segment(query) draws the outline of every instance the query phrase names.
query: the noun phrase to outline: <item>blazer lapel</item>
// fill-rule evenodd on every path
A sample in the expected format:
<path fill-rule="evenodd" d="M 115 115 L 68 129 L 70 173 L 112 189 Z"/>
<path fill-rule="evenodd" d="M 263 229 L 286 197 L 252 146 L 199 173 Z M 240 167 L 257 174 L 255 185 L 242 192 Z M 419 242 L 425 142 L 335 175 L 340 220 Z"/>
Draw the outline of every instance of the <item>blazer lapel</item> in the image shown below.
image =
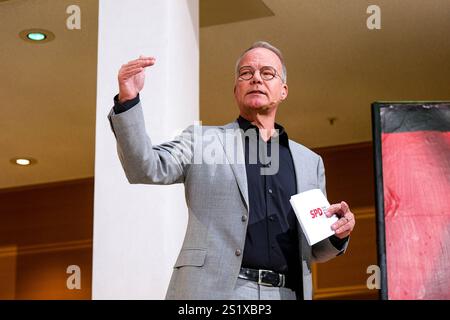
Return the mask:
<path fill-rule="evenodd" d="M 244 149 L 243 142 L 243 138 L 237 122 L 236 121 L 219 128 L 222 129 L 222 134 L 218 134 L 219 138 L 234 175 L 248 211 L 249 209 L 248 188 L 245 161 Z"/>
<path fill-rule="evenodd" d="M 289 142 L 289 146 L 292 156 L 296 178 L 297 188 L 297 193 L 300 193 L 316 187 L 308 183 L 306 174 L 307 172 L 307 168 L 305 168 L 305 163 L 301 158 L 301 154 L 296 145 L 290 139 Z"/>

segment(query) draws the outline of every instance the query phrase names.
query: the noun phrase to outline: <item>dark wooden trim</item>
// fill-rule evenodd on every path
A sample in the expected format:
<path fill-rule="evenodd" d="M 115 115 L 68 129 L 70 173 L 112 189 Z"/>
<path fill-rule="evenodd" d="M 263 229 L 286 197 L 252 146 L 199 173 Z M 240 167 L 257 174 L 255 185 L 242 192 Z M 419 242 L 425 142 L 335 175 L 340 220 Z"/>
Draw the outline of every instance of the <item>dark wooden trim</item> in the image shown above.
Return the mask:
<path fill-rule="evenodd" d="M 13 192 L 17 192 L 36 189 L 41 189 L 58 187 L 65 186 L 73 185 L 83 183 L 94 183 L 94 177 L 86 177 L 88 178 L 83 178 L 53 182 L 38 184 L 29 185 L 14 187 L 0 189 L 0 194 L 8 193 Z"/>
<path fill-rule="evenodd" d="M 372 148 L 372 141 L 366 141 L 364 142 L 363 142 L 348 144 L 339 145 L 323 147 L 315 148 L 311 149 L 315 152 L 319 154 L 323 154 L 332 153 L 339 151 L 347 151 L 359 149 L 364 148 Z"/>

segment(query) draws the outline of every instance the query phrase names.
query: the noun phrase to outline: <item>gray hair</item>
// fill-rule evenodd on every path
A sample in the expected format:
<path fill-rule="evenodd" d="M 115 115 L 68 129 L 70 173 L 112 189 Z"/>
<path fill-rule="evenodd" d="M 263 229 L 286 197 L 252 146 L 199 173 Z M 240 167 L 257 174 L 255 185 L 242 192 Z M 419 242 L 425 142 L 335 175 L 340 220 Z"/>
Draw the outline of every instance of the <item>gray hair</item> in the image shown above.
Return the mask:
<path fill-rule="evenodd" d="M 239 72 L 238 68 L 241 61 L 244 55 L 249 51 L 256 48 L 264 48 L 269 50 L 276 54 L 280 60 L 282 65 L 282 71 L 281 78 L 284 84 L 287 80 L 287 70 L 284 61 L 283 56 L 280 50 L 269 43 L 264 41 L 257 41 L 250 47 L 243 52 L 237 60 L 235 67 L 236 76 Z"/>

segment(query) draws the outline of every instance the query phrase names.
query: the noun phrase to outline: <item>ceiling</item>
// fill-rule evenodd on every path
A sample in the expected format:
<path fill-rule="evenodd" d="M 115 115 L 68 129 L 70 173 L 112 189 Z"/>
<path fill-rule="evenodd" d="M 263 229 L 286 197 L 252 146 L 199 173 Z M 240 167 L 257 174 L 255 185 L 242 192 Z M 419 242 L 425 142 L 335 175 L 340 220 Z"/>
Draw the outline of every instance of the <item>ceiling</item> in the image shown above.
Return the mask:
<path fill-rule="evenodd" d="M 0 54 L 0 100 L 1 106 L 0 129 L 0 188 L 9 188 L 19 186 L 75 179 L 93 176 L 94 166 L 95 121 L 97 50 L 97 27 L 98 1 L 46 0 L 12 0 L 0 3 L 0 35 L 2 39 Z M 32 28 L 51 30 L 56 36 L 55 40 L 41 44 L 27 42 L 19 38 L 19 31 Z M 66 7 L 77 2 L 82 8 L 82 21 L 81 30 L 67 30 L 66 25 Z M 37 159 L 37 164 L 26 167 L 11 164 L 10 159 L 17 157 L 31 157 Z"/>
<path fill-rule="evenodd" d="M 376 4 L 381 7 L 382 30 L 369 30 L 366 26 L 367 8 L 374 1 L 356 0 L 341 1 L 329 0 L 240 0 L 216 1 L 200 0 L 200 60 L 200 115 L 204 124 L 223 124 L 237 118 L 237 108 L 233 101 L 234 64 L 241 52 L 257 40 L 269 41 L 283 51 L 288 71 L 289 98 L 279 108 L 277 121 L 285 126 L 291 138 L 311 147 L 331 146 L 371 140 L 370 104 L 374 101 L 407 100 L 450 100 L 450 0 L 407 0 L 399 1 L 377 0 Z M 75 179 L 94 176 L 94 158 L 96 85 L 97 28 L 98 2 L 92 0 L 12 0 L 0 2 L 0 14 L 2 43 L 0 51 L 0 96 L 1 106 L 0 129 L 0 189 L 28 185 Z M 55 40 L 42 45 L 25 42 L 17 36 L 20 31 L 33 27 L 51 30 L 56 36 Z M 78 4 L 82 9 L 82 30 L 68 30 L 65 25 L 65 9 L 72 4 Z M 28 167 L 12 166 L 10 159 L 18 156 L 35 158 L 39 163 Z M 331 126 L 329 118 L 335 119 Z"/>

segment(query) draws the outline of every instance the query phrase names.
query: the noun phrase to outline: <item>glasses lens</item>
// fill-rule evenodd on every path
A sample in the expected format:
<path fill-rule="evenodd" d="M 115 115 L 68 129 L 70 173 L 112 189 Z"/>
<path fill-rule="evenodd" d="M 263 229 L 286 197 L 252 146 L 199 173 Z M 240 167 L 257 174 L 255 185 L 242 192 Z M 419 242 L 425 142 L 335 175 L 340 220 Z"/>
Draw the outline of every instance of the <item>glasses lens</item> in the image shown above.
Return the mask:
<path fill-rule="evenodd" d="M 262 79 L 266 80 L 270 80 L 274 78 L 276 74 L 276 70 L 274 68 L 270 67 L 264 67 L 262 68 L 261 68 L 260 72 Z"/>
<path fill-rule="evenodd" d="M 243 68 L 245 69 L 241 69 L 239 73 L 239 78 L 245 80 L 250 80 L 253 76 L 254 71 L 253 70 L 248 68 Z"/>

